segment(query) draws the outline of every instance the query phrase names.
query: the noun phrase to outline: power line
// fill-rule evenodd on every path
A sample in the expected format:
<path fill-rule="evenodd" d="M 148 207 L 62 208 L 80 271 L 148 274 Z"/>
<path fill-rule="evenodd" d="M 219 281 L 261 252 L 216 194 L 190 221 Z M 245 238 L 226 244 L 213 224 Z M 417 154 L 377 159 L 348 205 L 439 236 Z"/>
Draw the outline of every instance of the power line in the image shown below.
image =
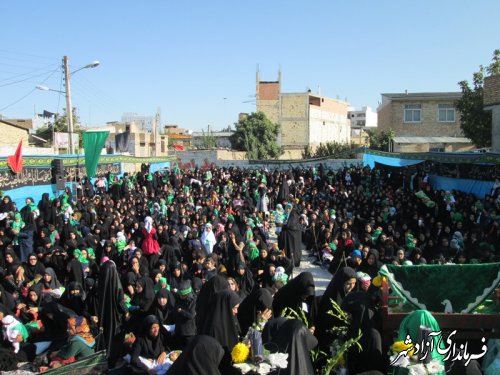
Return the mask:
<path fill-rule="evenodd" d="M 25 73 L 17 74 L 11 77 L 0 79 L 0 82 L 6 81 L 11 79 L 15 79 L 19 77 L 26 76 L 37 72 L 41 70 L 53 67 L 54 64 L 50 64 L 50 65 L 45 66 L 42 68 L 36 69 L 32 71 Z M 51 69 L 50 71 L 52 71 Z"/>
<path fill-rule="evenodd" d="M 2 108 L 0 108 L 0 111 L 2 111 L 18 103 L 33 93 L 36 89 L 36 87 L 32 88 L 27 94 L 23 96 L 19 99 Z M 56 71 L 57 73 L 57 69 L 53 71 L 40 83 L 45 83 Z"/>
<path fill-rule="evenodd" d="M 23 82 L 31 80 L 31 79 L 43 76 L 48 73 L 52 73 L 56 71 L 57 71 L 57 69 L 53 71 L 46 71 L 42 73 L 38 74 L 16 81 L 7 83 L 0 85 L 0 88 L 12 85 Z"/>

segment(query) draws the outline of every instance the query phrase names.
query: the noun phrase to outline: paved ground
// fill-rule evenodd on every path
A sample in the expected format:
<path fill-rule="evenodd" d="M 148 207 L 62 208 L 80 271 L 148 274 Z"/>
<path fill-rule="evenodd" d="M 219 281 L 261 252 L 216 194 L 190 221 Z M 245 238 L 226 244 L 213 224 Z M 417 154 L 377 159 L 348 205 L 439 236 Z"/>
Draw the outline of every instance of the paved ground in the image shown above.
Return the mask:
<path fill-rule="evenodd" d="M 313 264 L 316 259 L 315 257 L 310 257 L 308 251 L 304 250 L 303 249 L 302 254 L 301 264 L 299 268 L 295 268 L 293 272 L 294 277 L 304 271 L 310 271 L 313 275 L 316 288 L 316 295 L 322 295 L 331 280 L 332 276 L 326 269 L 320 266 Z"/>
<path fill-rule="evenodd" d="M 314 257 L 309 256 L 309 252 L 305 248 L 302 252 L 301 265 L 299 268 L 295 268 L 293 272 L 293 278 L 299 274 L 304 271 L 310 271 L 313 275 L 316 288 L 316 295 L 322 295 L 331 280 L 332 276 L 326 269 L 312 263 L 317 259 Z M 277 242 L 277 238 L 274 231 L 274 226 L 273 224 L 269 231 L 270 235 L 270 242 Z"/>

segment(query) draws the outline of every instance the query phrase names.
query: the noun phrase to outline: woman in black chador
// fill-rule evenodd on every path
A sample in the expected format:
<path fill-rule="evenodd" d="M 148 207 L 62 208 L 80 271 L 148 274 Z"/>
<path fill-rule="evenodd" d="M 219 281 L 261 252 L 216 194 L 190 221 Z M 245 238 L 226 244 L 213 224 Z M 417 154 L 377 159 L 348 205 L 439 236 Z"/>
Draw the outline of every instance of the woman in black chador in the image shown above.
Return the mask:
<path fill-rule="evenodd" d="M 153 315 L 149 315 L 144 320 L 142 333 L 139 336 L 136 342 L 134 343 L 131 355 L 131 363 L 134 368 L 142 370 L 147 373 L 150 373 L 150 369 L 156 369 L 158 370 L 165 366 L 167 362 L 167 354 L 170 350 L 167 345 L 167 339 L 165 335 L 165 331 L 163 331 L 157 318 Z M 152 364 L 148 366 L 144 363 L 149 361 Z"/>
<path fill-rule="evenodd" d="M 303 272 L 290 281 L 275 294 L 273 304 L 273 313 L 275 317 L 279 317 L 286 308 L 290 308 L 296 311 L 300 308 L 304 311 L 311 326 L 314 325 L 316 317 L 316 310 L 315 287 L 313 276 L 310 272 Z"/>
<path fill-rule="evenodd" d="M 242 301 L 238 310 L 238 319 L 241 331 L 244 336 L 250 327 L 257 322 L 259 314 L 263 313 L 266 309 L 272 309 L 272 305 L 273 299 L 271 292 L 265 288 L 255 290 L 247 297 Z"/>
<path fill-rule="evenodd" d="M 311 350 L 315 348 L 318 342 L 314 336 L 307 328 L 302 321 L 296 319 L 274 318 L 269 321 L 264 328 L 263 333 L 263 344 L 270 350 L 277 350 L 283 353 L 288 353 L 288 368 L 280 370 L 280 374 L 289 375 L 314 375 L 313 365 L 309 354 Z"/>
<path fill-rule="evenodd" d="M 300 267 L 302 244 L 302 231 L 300 221 L 300 216 L 296 209 L 292 208 L 286 221 L 282 226 L 282 230 L 279 236 L 279 245 L 280 249 L 284 249 L 287 257 L 292 259 L 295 267 Z M 287 211 L 291 208 L 289 203 L 287 206 Z"/>
<path fill-rule="evenodd" d="M 167 375 L 221 375 L 219 369 L 219 365 L 224 355 L 224 351 L 221 345 L 212 337 L 204 335 L 199 335 L 192 339 L 182 352 L 178 359 L 176 360 L 167 373 Z"/>
<path fill-rule="evenodd" d="M 359 342 L 362 348 L 361 352 L 356 346 L 350 348 L 347 354 L 347 365 L 349 374 L 357 374 L 372 371 L 378 371 L 381 373 L 386 373 L 382 351 L 382 341 L 380 333 L 376 328 L 374 317 L 375 313 L 371 306 L 371 298 L 366 292 L 360 291 L 356 291 L 347 295 L 343 301 L 341 306 L 343 310 L 351 315 L 351 322 L 348 328 L 346 340 L 356 338 L 361 330 L 362 336 Z"/>
<path fill-rule="evenodd" d="M 207 314 L 208 313 L 207 309 L 211 302 L 214 295 L 218 292 L 224 290 L 229 290 L 229 284 L 226 278 L 217 274 L 203 285 L 197 298 L 196 309 L 196 324 L 198 332 L 201 332 L 205 322 Z"/>
<path fill-rule="evenodd" d="M 227 374 L 238 373 L 238 371 L 232 367 L 231 360 L 231 351 L 238 341 L 240 332 L 236 315 L 237 315 L 240 299 L 237 294 L 229 290 L 223 290 L 223 291 L 215 293 L 209 306 L 208 311 L 202 331 L 198 333 L 209 335 L 213 337 L 220 343 L 224 350 L 224 355 L 220 367 L 223 374 Z"/>
<path fill-rule="evenodd" d="M 340 306 L 345 298 L 356 286 L 356 271 L 349 267 L 343 267 L 338 271 L 330 282 L 319 302 L 318 307 L 318 314 L 316 332 L 319 342 L 320 348 L 325 351 L 329 350 L 330 345 L 334 338 L 334 334 L 330 331 L 332 327 L 339 323 L 336 318 L 328 314 L 327 312 L 332 309 L 331 300 L 335 301 Z"/>
<path fill-rule="evenodd" d="M 115 263 L 111 261 L 107 261 L 101 266 L 98 283 L 98 308 L 97 312 L 100 326 L 103 330 L 103 338 L 100 340 L 101 344 L 100 350 L 106 349 L 109 365 L 113 368 L 119 356 L 123 340 L 123 336 L 122 325 L 124 321 L 124 317 L 127 313 L 127 308 L 124 302 L 124 294 Z"/>

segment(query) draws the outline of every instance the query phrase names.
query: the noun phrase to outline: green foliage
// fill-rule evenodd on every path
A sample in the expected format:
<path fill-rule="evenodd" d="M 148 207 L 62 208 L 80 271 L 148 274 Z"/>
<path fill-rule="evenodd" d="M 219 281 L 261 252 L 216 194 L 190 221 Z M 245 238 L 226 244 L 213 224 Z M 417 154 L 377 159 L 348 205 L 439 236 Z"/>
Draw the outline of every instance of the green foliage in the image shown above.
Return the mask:
<path fill-rule="evenodd" d="M 389 151 L 391 142 L 395 136 L 395 132 L 390 128 L 387 132 L 383 131 L 379 133 L 372 130 L 366 130 L 368 137 L 369 148 L 375 150 L 385 151 Z"/>
<path fill-rule="evenodd" d="M 481 65 L 478 72 L 473 73 L 472 88 L 467 80 L 463 80 L 458 83 L 462 92 L 462 96 L 455 104 L 456 107 L 460 114 L 461 128 L 465 136 L 470 139 L 478 147 L 487 147 L 491 146 L 492 128 L 492 116 L 490 111 L 485 111 L 483 108 L 484 83 L 485 73 L 489 75 L 496 75 L 500 74 L 500 50 L 495 50 L 491 64 L 486 68 Z"/>
<path fill-rule="evenodd" d="M 305 159 L 325 157 L 340 158 L 352 157 L 350 151 L 354 149 L 352 144 L 332 142 L 328 142 L 326 143 L 320 143 L 314 152 L 311 146 L 307 145 L 302 152 L 302 157 Z"/>
<path fill-rule="evenodd" d="M 66 110 L 64 107 L 64 112 L 62 116 L 55 115 L 54 121 L 46 126 L 41 127 L 37 129 L 36 134 L 42 138 L 49 140 L 46 145 L 51 147 L 53 143 L 52 136 L 52 132 L 68 132 L 67 118 L 66 114 Z M 79 147 L 83 147 L 83 135 L 82 137 L 83 130 L 79 124 L 79 119 L 76 112 L 76 108 L 73 108 L 73 127 L 74 133 L 79 134 Z"/>
<path fill-rule="evenodd" d="M 362 337 L 362 333 L 360 329 L 357 337 L 348 340 L 342 343 L 340 347 L 332 357 L 328 358 L 325 365 L 321 371 L 321 375 L 330 375 L 341 362 L 344 355 L 351 347 L 356 346 L 360 352 L 362 348 L 359 342 Z"/>
<path fill-rule="evenodd" d="M 297 308 L 299 309 L 297 311 L 291 308 L 287 307 L 282 312 L 281 317 L 283 317 L 291 319 L 297 319 L 303 322 L 305 326 L 309 328 L 309 323 L 305 313 L 301 308 Z"/>
<path fill-rule="evenodd" d="M 301 154 L 303 159 L 310 159 L 314 157 L 314 154 L 311 146 L 310 145 L 306 145 L 304 148 L 304 149 Z"/>
<path fill-rule="evenodd" d="M 254 160 L 277 159 L 283 152 L 282 148 L 277 143 L 277 138 L 279 134 L 279 125 L 273 123 L 261 112 L 256 112 L 241 120 L 237 123 L 235 132 L 230 139 L 233 147 L 238 150 L 246 151 L 249 159 Z"/>
<path fill-rule="evenodd" d="M 205 149 L 212 149 L 217 147 L 217 141 L 215 135 L 214 137 L 211 131 L 206 133 L 203 131 L 202 130 L 203 135 L 202 136 L 202 142 L 200 146 L 200 148 Z"/>
<path fill-rule="evenodd" d="M 326 361 L 326 363 L 321 370 L 321 375 L 330 375 L 339 365 L 344 366 L 345 353 L 353 346 L 357 346 L 359 351 L 363 350 L 359 342 L 362 336 L 361 329 L 359 332 L 357 337 L 345 340 L 348 328 L 351 322 L 351 318 L 350 315 L 343 311 L 339 305 L 333 299 L 329 299 L 332 307 L 326 314 L 333 316 L 339 322 L 337 326 L 330 327 L 330 331 L 335 333 L 337 337 L 331 344 L 331 348 L 332 352 L 330 357 Z"/>

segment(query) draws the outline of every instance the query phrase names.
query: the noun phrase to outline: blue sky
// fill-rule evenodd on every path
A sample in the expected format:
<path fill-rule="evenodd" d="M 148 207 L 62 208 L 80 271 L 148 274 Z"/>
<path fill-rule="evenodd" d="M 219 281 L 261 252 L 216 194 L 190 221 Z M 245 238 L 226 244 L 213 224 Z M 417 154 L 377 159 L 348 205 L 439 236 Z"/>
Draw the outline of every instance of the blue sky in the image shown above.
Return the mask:
<path fill-rule="evenodd" d="M 383 92 L 459 91 L 457 81 L 470 79 L 479 66 L 489 64 L 494 50 L 500 48 L 499 1 L 434 0 L 404 1 L 317 0 L 313 2 L 288 0 L 136 1 L 31 1 L 4 2 L 0 7 L 2 15 L 2 29 L 0 40 L 0 114 L 10 118 L 29 117 L 44 110 L 60 113 L 65 106 L 64 98 L 56 93 L 33 90 L 39 84 L 61 90 L 61 59 L 65 55 L 69 56 L 71 69 L 75 70 L 94 60 L 102 62 L 98 68 L 82 70 L 72 77 L 73 106 L 77 108 L 82 124 L 93 126 L 119 120 L 124 112 L 134 112 L 140 115 L 154 115 L 160 107 L 163 124 L 176 124 L 195 131 L 210 124 L 215 130 L 236 122 L 238 113 L 255 111 L 255 103 L 247 103 L 255 93 L 255 76 L 258 65 L 262 80 L 276 80 L 279 67 L 282 71 L 282 88 L 284 92 L 321 91 L 321 95 L 346 100 L 355 108 L 366 105 L 376 108 Z"/>

